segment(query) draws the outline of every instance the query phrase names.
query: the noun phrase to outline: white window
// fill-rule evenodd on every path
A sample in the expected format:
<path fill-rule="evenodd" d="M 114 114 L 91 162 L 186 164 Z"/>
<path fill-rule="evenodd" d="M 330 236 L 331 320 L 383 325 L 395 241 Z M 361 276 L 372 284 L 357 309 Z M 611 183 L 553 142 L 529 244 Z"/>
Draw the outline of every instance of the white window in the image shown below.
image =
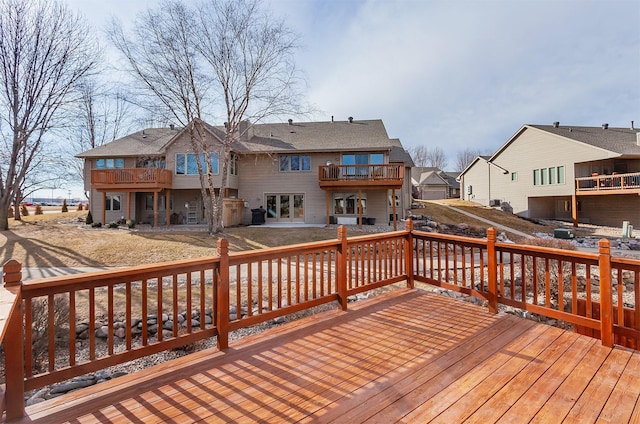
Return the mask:
<path fill-rule="evenodd" d="M 517 172 L 511 172 L 511 181 L 515 182 L 518 181 L 518 176 Z"/>
<path fill-rule="evenodd" d="M 205 154 L 197 155 L 193 153 L 178 153 L 176 156 L 176 161 L 175 170 L 176 174 L 185 175 L 198 175 L 198 160 L 200 163 L 204 172 L 206 172 Z M 217 151 L 209 154 L 209 157 L 211 165 L 212 173 L 216 175 L 219 173 L 219 159 Z"/>
<path fill-rule="evenodd" d="M 118 195 L 107 195 L 106 198 L 105 210 L 108 211 L 120 211 L 121 209 L 121 197 Z"/>
<path fill-rule="evenodd" d="M 96 160 L 96 169 L 113 169 L 120 168 L 118 169 L 124 168 L 124 158 L 102 158 Z"/>
<path fill-rule="evenodd" d="M 311 161 L 309 155 L 280 155 L 279 160 L 279 168 L 280 172 L 288 172 L 311 171 Z"/>

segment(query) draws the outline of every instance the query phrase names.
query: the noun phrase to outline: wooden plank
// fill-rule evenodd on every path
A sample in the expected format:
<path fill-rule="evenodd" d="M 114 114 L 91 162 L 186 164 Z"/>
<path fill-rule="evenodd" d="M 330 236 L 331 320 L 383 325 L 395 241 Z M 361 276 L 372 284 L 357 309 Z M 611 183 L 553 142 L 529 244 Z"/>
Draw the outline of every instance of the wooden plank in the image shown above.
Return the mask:
<path fill-rule="evenodd" d="M 440 422 L 461 422 L 481 407 L 486 401 L 494 395 L 537 357 L 554 340 L 561 336 L 562 332 L 550 327 L 533 329 L 537 337 L 519 351 L 513 352 L 508 348 L 495 359 L 502 361 L 496 364 L 493 360 L 481 365 L 462 380 L 462 384 L 468 383 L 467 392 L 459 392 L 460 386 L 455 383 L 441 388 L 446 391 L 432 401 L 422 405 L 402 418 L 406 420 L 420 422 L 435 418 Z"/>
<path fill-rule="evenodd" d="M 578 399 L 565 418 L 565 423 L 574 423 L 595 422 L 599 414 L 605 403 L 610 396 L 631 356 L 631 352 L 620 349 L 613 349 L 605 361 L 592 379 L 589 385 Z"/>
<path fill-rule="evenodd" d="M 507 422 L 527 421 L 533 418 L 544 404 L 551 397 L 572 371 L 585 357 L 588 353 L 591 347 L 599 341 L 582 337 L 577 339 L 570 349 L 543 374 L 513 405 L 501 418 Z"/>
<path fill-rule="evenodd" d="M 608 399 L 598 418 L 601 422 L 620 423 L 631 421 L 634 408 L 640 401 L 640 364 L 640 352 L 636 351 L 631 353 L 631 357 L 615 387 Z"/>
<path fill-rule="evenodd" d="M 344 415 L 357 421 L 364 421 L 368 419 L 374 422 L 389 421 L 401 416 L 405 420 L 414 418 L 404 417 L 408 412 L 414 411 L 417 405 L 429 403 L 426 409 L 437 408 L 438 398 L 443 389 L 454 383 L 471 369 L 487 361 L 496 361 L 503 350 L 520 349 L 535 339 L 544 328 L 536 327 L 529 331 L 534 323 L 525 323 L 516 326 L 511 318 L 500 321 L 488 331 L 476 335 L 469 340 L 430 362 L 414 373 L 405 375 L 401 378 L 390 381 L 384 391 L 370 397 L 350 411 Z M 507 325 L 506 329 L 502 329 L 502 325 Z"/>

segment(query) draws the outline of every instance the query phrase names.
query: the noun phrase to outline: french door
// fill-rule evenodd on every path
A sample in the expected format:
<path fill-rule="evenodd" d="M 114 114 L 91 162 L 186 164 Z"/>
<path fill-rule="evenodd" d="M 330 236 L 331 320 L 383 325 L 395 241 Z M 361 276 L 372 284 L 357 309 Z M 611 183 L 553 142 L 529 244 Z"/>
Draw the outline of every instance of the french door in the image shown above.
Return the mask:
<path fill-rule="evenodd" d="M 266 216 L 267 222 L 304 222 L 304 194 L 266 194 L 266 206 L 267 211 Z"/>

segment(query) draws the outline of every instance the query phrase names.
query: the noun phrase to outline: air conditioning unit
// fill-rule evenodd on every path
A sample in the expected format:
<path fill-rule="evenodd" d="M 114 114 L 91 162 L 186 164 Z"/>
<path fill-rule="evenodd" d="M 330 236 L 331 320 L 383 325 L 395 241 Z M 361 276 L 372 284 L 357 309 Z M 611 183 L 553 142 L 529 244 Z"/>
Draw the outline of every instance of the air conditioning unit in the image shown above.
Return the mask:
<path fill-rule="evenodd" d="M 489 206 L 493 207 L 497 207 L 500 206 L 500 199 L 491 199 L 489 202 Z"/>
<path fill-rule="evenodd" d="M 468 195 L 472 194 L 472 186 L 470 185 L 468 186 L 467 187 L 467 193 Z"/>

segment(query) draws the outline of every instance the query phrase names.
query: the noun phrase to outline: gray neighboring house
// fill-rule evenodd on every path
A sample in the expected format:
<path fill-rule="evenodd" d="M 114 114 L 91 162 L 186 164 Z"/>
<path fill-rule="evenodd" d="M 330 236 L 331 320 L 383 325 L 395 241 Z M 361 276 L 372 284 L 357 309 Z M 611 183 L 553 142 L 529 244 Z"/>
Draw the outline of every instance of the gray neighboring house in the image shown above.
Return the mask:
<path fill-rule="evenodd" d="M 233 145 L 223 214 L 225 226 L 250 223 L 252 219 L 251 209 L 264 208 L 267 222 L 292 222 L 316 224 L 388 223 L 395 216 L 402 220 L 410 207 L 411 197 L 410 171 L 413 163 L 398 139 L 390 139 L 381 120 L 345 121 L 276 123 L 251 125 L 245 121 Z M 78 155 L 85 163 L 85 190 L 90 192 L 90 207 L 94 220 L 106 223 L 123 219 L 134 219 L 138 222 L 159 225 L 201 224 L 205 222 L 196 157 L 191 148 L 188 131 L 173 126 L 169 128 L 153 128 L 140 131 Z M 221 179 L 219 158 L 225 128 L 205 124 L 209 137 L 209 157 L 213 166 L 215 183 L 219 188 Z"/>
<path fill-rule="evenodd" d="M 411 172 L 412 178 L 412 184 L 414 188 L 414 197 L 424 200 L 431 200 L 455 198 L 459 198 L 459 194 L 460 186 L 457 180 L 459 173 L 455 172 L 445 172 L 436 167 L 414 167 Z"/>
<path fill-rule="evenodd" d="M 604 124 L 599 127 L 566 126 L 556 122 L 551 125 L 524 125 L 502 146 L 491 157 L 478 157 L 460 174 L 461 198 L 489 206 L 500 206 L 524 217 L 554 219 L 572 221 L 576 226 L 579 222 L 620 227 L 625 220 L 640 229 L 640 130 L 634 127 L 633 121 L 629 128 L 614 128 Z"/>

